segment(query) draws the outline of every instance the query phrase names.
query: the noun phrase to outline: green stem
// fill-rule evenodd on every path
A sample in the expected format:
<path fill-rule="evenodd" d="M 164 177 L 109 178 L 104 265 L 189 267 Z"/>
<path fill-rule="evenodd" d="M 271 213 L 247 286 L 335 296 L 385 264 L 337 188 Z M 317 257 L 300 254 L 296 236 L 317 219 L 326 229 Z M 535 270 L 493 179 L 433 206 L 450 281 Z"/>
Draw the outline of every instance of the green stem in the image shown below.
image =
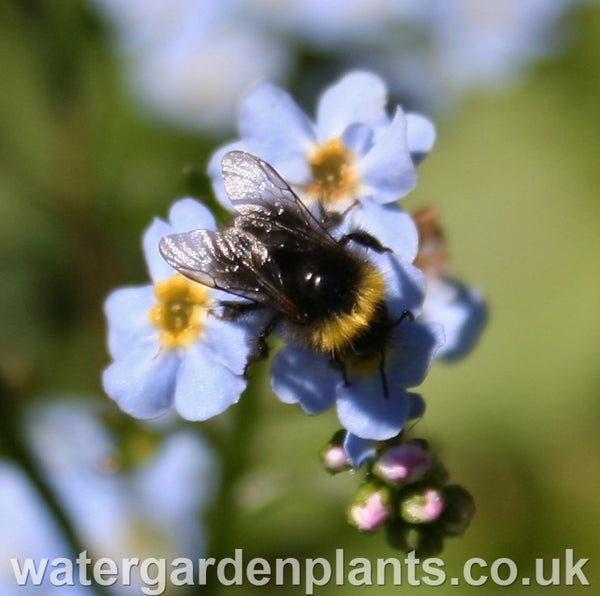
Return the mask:
<path fill-rule="evenodd" d="M 262 379 L 257 378 L 237 405 L 231 409 L 232 423 L 230 431 L 217 447 L 221 466 L 221 478 L 220 489 L 213 506 L 205 518 L 209 539 L 208 556 L 215 557 L 217 561 L 232 555 L 236 545 L 238 521 L 240 514 L 236 501 L 236 493 L 240 479 L 248 467 L 250 456 L 250 444 L 258 417 L 259 403 L 260 399 L 256 390 L 263 386 Z M 220 587 L 212 566 L 212 572 L 207 578 L 207 586 L 199 589 L 201 593 L 217 594 Z"/>

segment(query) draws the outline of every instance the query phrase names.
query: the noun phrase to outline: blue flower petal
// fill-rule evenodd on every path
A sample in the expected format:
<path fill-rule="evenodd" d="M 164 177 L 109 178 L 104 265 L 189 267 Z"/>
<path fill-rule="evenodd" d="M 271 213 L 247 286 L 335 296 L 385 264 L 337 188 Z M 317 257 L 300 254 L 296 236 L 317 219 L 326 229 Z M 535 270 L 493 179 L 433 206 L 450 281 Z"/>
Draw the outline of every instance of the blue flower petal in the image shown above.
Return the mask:
<path fill-rule="evenodd" d="M 2 530 L 2 553 L 3 569 L 0 584 L 3 594 L 9 595 L 34 593 L 35 587 L 18 589 L 15 579 L 9 571 L 8 560 L 9 556 L 22 558 L 29 557 L 33 560 L 51 557 L 56 561 L 60 557 L 70 557 L 72 552 L 55 518 L 21 467 L 4 458 L 0 462 L 0 526 Z M 41 577 L 37 586 L 38 593 L 55 596 L 60 592 L 66 593 L 66 589 L 56 582 L 52 585 L 52 574 L 48 573 Z M 74 585 L 68 592 L 69 596 L 85 596 L 86 592 L 84 586 Z M 62 483 L 62 474 L 56 474 L 50 479 Z M 84 499 L 83 495 L 77 494 L 80 500 Z M 69 442 L 69 447 L 73 450 L 73 444 Z M 40 469 L 40 473 L 45 473 L 45 469 Z"/>
<path fill-rule="evenodd" d="M 240 140 L 228 144 L 218 149 L 212 154 L 207 167 L 207 173 L 211 179 L 213 190 L 218 201 L 224 208 L 231 211 L 233 208 L 231 201 L 226 192 L 223 181 L 221 167 L 221 162 L 224 155 L 230 151 L 237 150 L 247 151 L 248 149 L 245 143 Z"/>
<path fill-rule="evenodd" d="M 363 184 L 370 189 L 373 200 L 382 203 L 394 201 L 408 194 L 416 185 L 417 177 L 408 146 L 407 140 L 406 117 L 399 107 L 392 121 L 388 126 L 377 129 L 374 146 L 360 161 L 360 166 Z"/>
<path fill-rule="evenodd" d="M 379 265 L 386 278 L 386 302 L 391 317 L 396 320 L 402 316 L 407 309 L 416 317 L 420 314 L 425 296 L 426 280 L 422 271 L 416 267 L 403 262 L 388 253 L 380 259 L 380 263 L 386 258 L 386 265 Z"/>
<path fill-rule="evenodd" d="M 424 415 L 426 408 L 426 404 L 424 399 L 418 394 L 412 393 L 408 393 L 409 400 L 409 408 L 408 419 L 410 420 L 420 418 Z"/>
<path fill-rule="evenodd" d="M 114 291 L 106 299 L 104 308 L 108 323 L 108 349 L 112 358 L 117 359 L 122 357 L 132 350 L 139 341 L 149 340 L 156 335 L 156 330 L 151 324 L 149 318 L 149 312 L 155 301 L 154 297 L 153 286 L 148 286 L 120 288 Z"/>
<path fill-rule="evenodd" d="M 387 102 L 387 90 L 383 81 L 378 77 L 370 73 L 357 71 L 347 74 L 337 83 L 326 90 L 321 97 L 318 107 L 316 121 L 318 140 L 321 144 L 333 138 L 340 137 L 348 126 L 355 123 L 364 123 L 372 126 L 384 122 L 387 118 L 385 111 L 385 106 Z"/>
<path fill-rule="evenodd" d="M 190 524 L 190 517 L 197 514 L 212 501 L 216 493 L 219 473 L 216 455 L 202 437 L 191 428 L 171 432 L 161 444 L 154 457 L 143 462 L 130 477 L 130 491 L 128 495 L 150 520 L 157 521 L 157 515 L 163 527 L 169 528 L 181 535 L 176 538 L 184 538 L 184 543 L 177 542 L 180 552 L 195 552 L 182 550 L 188 545 L 202 548 L 199 524 Z"/>
<path fill-rule="evenodd" d="M 223 412 L 232 405 L 238 402 L 247 382 L 243 376 L 236 374 L 216 360 L 214 351 L 208 346 L 202 342 L 197 342 L 187 348 L 183 354 L 183 360 L 179 370 L 175 392 L 175 407 L 182 417 L 189 420 L 206 420 Z"/>
<path fill-rule="evenodd" d="M 103 385 L 107 394 L 118 403 L 121 409 L 132 416 L 143 419 L 156 417 L 167 411 L 172 406 L 175 382 L 180 360 L 176 352 L 169 350 L 161 350 L 157 340 L 140 343 L 127 354 L 114 362 L 106 368 L 103 374 Z"/>
<path fill-rule="evenodd" d="M 409 411 L 409 399 L 407 393 L 392 386 L 389 397 L 385 397 L 383 392 L 381 378 L 377 370 L 372 373 L 353 376 L 349 386 L 342 385 L 338 388 L 337 411 L 339 420 L 348 431 L 357 436 L 364 439 L 385 440 L 396 436 L 402 429 L 408 417 Z"/>
<path fill-rule="evenodd" d="M 436 131 L 434 126 L 430 120 L 419 114 L 413 113 L 406 114 L 407 124 L 407 141 L 414 165 L 418 165 L 427 155 L 434 145 L 436 137 Z"/>
<path fill-rule="evenodd" d="M 487 321 L 488 313 L 484 299 L 480 292 L 474 289 L 455 281 L 434 279 L 430 281 L 427 291 L 422 316 L 423 320 L 442 323 L 447 341 L 439 351 L 436 357 L 450 362 L 454 362 L 464 357 L 476 344 Z"/>
<path fill-rule="evenodd" d="M 376 446 L 374 441 L 358 437 L 351 433 L 347 433 L 344 442 L 344 449 L 353 468 L 358 468 L 366 461 L 374 459 L 376 452 Z"/>
<path fill-rule="evenodd" d="M 390 387 L 395 386 L 403 388 L 414 387 L 422 383 L 429 369 L 435 355 L 444 342 L 444 335 L 441 325 L 416 321 L 405 319 L 394 328 L 392 340 L 392 348 L 387 353 L 386 369 L 387 379 Z"/>
<path fill-rule="evenodd" d="M 156 217 L 144 234 L 143 241 L 144 253 L 151 278 L 155 283 L 169 279 L 175 272 L 162 257 L 158 249 L 160 239 L 167 235 L 179 232 L 185 232 L 197 229 L 215 229 L 215 223 L 214 218 L 209 210 L 203 205 L 191 198 L 178 199 L 172 206 L 169 213 L 169 223 Z"/>
<path fill-rule="evenodd" d="M 355 155 L 362 155 L 368 152 L 373 144 L 373 131 L 372 127 L 361 123 L 357 123 L 349 126 L 344 132 L 342 136 L 342 144 L 346 150 Z"/>
<path fill-rule="evenodd" d="M 378 239 L 385 247 L 389 248 L 407 263 L 411 263 L 416 256 L 418 249 L 418 231 L 411 216 L 395 204 L 382 205 L 369 199 L 364 199 L 350 210 L 346 218 L 348 228 L 359 228 L 368 232 Z"/>
<path fill-rule="evenodd" d="M 169 279 L 175 272 L 175 271 L 162 257 L 158 249 L 159 243 L 161 238 L 174 232 L 173 228 L 167 223 L 161 219 L 155 218 L 150 226 L 145 232 L 143 238 L 143 249 L 147 265 L 151 279 L 155 283 Z"/>
<path fill-rule="evenodd" d="M 216 226 L 214 217 L 208 208 L 194 199 L 190 198 L 183 198 L 174 203 L 169 212 L 169 220 L 174 232 L 185 232 L 197 229 L 215 229 Z"/>
<path fill-rule="evenodd" d="M 336 387 L 343 382 L 341 373 L 333 368 L 323 356 L 291 345 L 285 347 L 276 355 L 272 366 L 271 385 L 274 392 L 283 403 L 299 403 L 305 412 L 309 414 L 318 414 L 330 408 L 335 401 Z"/>
<path fill-rule="evenodd" d="M 276 168 L 289 183 L 306 182 L 305 178 L 309 172 L 305 156 L 314 144 L 315 137 L 312 123 L 293 99 L 285 90 L 269 83 L 265 83 L 255 88 L 243 101 L 240 112 L 239 130 L 247 151 L 256 155 Z"/>
<path fill-rule="evenodd" d="M 255 331 L 251 326 L 231 321 L 220 319 L 213 315 L 209 315 L 205 331 L 205 341 L 213 349 L 216 360 L 236 374 L 243 374 L 247 361 L 250 349 L 248 344 L 258 335 L 258 330 Z"/>

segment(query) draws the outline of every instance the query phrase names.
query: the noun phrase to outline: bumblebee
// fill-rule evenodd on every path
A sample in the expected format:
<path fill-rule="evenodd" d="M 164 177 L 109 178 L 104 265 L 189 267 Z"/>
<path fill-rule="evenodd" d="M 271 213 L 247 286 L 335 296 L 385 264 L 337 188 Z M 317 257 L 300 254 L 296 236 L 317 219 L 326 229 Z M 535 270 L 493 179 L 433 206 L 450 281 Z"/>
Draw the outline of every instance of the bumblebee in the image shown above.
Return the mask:
<path fill-rule="evenodd" d="M 200 230 L 167 236 L 160 241 L 159 249 L 164 259 L 181 274 L 197 282 L 243 299 L 221 301 L 224 317 L 234 320 L 249 312 L 261 309 L 269 314 L 246 366 L 268 355 L 267 337 L 276 329 L 286 338 L 308 349 L 325 355 L 341 372 L 347 384 L 347 366 L 378 357 L 384 395 L 388 395 L 384 371 L 385 350 L 392 328 L 411 313 L 407 310 L 398 321 L 392 321 L 385 303 L 385 286 L 383 274 L 366 258 L 364 248 L 381 253 L 389 250 L 374 237 L 359 229 L 353 230 L 337 239 L 331 233 L 336 220 L 322 213 L 320 219 L 309 210 L 273 167 L 257 157 L 241 151 L 231 151 L 222 158 L 222 174 L 225 188 L 236 212 L 230 224 L 216 231 Z"/>

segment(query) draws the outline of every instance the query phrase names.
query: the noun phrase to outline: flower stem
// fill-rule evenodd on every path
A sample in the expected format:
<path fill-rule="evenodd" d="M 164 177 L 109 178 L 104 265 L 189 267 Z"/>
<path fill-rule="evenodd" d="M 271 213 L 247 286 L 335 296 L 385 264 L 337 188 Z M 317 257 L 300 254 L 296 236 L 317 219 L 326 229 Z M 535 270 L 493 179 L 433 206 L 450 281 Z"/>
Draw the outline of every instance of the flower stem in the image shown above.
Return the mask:
<path fill-rule="evenodd" d="M 230 413 L 232 420 L 230 431 L 225 437 L 219 437 L 216 447 L 220 456 L 221 474 L 220 489 L 213 506 L 206 517 L 209 539 L 208 556 L 213 557 L 218 561 L 225 557 L 233 556 L 234 549 L 239 546 L 236 541 L 239 536 L 236 532 L 240 513 L 236 497 L 240 479 L 246 470 L 250 459 L 250 445 L 256 425 L 260 403 L 258 392 L 263 385 L 262 379 L 255 377 L 253 382 L 238 404 L 231 409 Z M 207 578 L 207 585 L 200 588 L 201 593 L 217 594 L 220 587 L 213 567 L 210 568 L 212 572 Z"/>

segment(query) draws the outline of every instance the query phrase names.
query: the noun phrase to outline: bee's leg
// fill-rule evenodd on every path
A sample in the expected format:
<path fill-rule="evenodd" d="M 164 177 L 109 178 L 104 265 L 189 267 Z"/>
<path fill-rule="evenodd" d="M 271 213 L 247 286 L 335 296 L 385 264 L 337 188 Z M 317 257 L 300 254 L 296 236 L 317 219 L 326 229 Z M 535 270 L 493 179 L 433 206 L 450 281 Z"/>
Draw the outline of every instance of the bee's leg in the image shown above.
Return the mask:
<path fill-rule="evenodd" d="M 351 210 L 361 203 L 356 198 L 344 211 L 340 212 L 327 210 L 324 206 L 322 202 L 318 202 L 319 219 L 322 224 L 328 229 L 334 228 L 340 224 Z"/>
<path fill-rule="evenodd" d="M 331 366 L 336 369 L 342 374 L 344 385 L 347 387 L 351 385 L 351 383 L 348 377 L 347 372 L 346 366 L 345 362 L 337 357 L 332 357 L 330 361 Z"/>
<path fill-rule="evenodd" d="M 281 318 L 280 314 L 275 314 L 263 328 L 255 340 L 247 360 L 244 370 L 244 377 L 248 378 L 248 369 L 253 364 L 268 357 L 270 349 L 267 342 L 267 339 L 273 331 Z"/>
<path fill-rule="evenodd" d="M 381 349 L 380 353 L 381 357 L 379 364 L 379 372 L 381 380 L 383 393 L 385 399 L 389 399 L 390 395 L 388 381 L 385 372 L 385 350 Z M 414 322 L 415 318 L 413 314 L 410 310 L 404 310 L 399 318 L 392 323 L 392 328 L 400 324 L 403 320 L 408 319 L 412 322 Z"/>
<path fill-rule="evenodd" d="M 379 370 L 382 386 L 384 397 L 386 400 L 390 398 L 389 389 L 387 378 L 385 372 L 385 351 L 383 348 L 380 353 L 381 357 L 379 364 Z"/>
<path fill-rule="evenodd" d="M 403 320 L 408 319 L 412 322 L 416 321 L 415 320 L 415 317 L 413 313 L 409 310 L 404 310 L 399 318 L 392 323 L 392 328 L 395 327 L 400 324 Z"/>
<path fill-rule="evenodd" d="M 352 241 L 380 253 L 387 252 L 392 252 L 390 248 L 386 247 L 376 238 L 367 232 L 360 230 L 355 230 L 342 236 L 339 241 L 340 245 L 345 245 L 349 242 Z"/>
<path fill-rule="evenodd" d="M 280 314 L 275 314 L 266 324 L 255 339 L 251 347 L 244 369 L 244 377 L 248 378 L 248 370 L 253 363 L 266 359 L 269 354 L 269 347 L 267 341 L 268 336 L 271 334 L 280 319 Z M 219 303 L 222 308 L 221 318 L 227 320 L 236 321 L 245 314 L 264 308 L 266 306 L 257 302 L 241 302 L 240 301 L 222 301 Z"/>
<path fill-rule="evenodd" d="M 338 213 L 340 219 L 344 219 L 350 211 L 359 205 L 360 205 L 360 201 L 358 199 L 354 199 L 350 205 L 340 213 Z"/>

